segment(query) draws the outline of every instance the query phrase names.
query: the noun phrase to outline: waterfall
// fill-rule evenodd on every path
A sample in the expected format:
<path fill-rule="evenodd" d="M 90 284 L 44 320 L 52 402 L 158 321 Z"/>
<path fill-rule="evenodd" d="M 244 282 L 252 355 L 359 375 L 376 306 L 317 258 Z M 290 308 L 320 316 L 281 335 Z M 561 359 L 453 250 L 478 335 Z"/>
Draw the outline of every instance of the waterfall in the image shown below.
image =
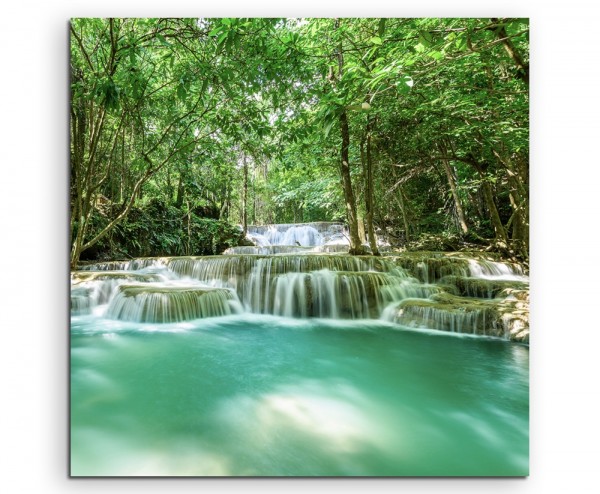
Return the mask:
<path fill-rule="evenodd" d="M 223 255 L 263 255 L 286 254 L 292 254 L 313 253 L 318 251 L 313 247 L 303 247 L 292 245 L 258 245 L 256 246 L 239 246 L 230 248 L 224 251 Z"/>
<path fill-rule="evenodd" d="M 249 225 L 247 237 L 259 247 L 276 246 L 289 246 L 312 247 L 338 243 L 348 245 L 347 235 L 345 233 L 344 225 L 340 223 L 316 222 L 317 223 L 297 224 Z"/>
<path fill-rule="evenodd" d="M 92 299 L 91 290 L 88 288 L 79 287 L 75 287 L 71 289 L 70 304 L 70 309 L 71 315 L 81 315 L 90 314 L 92 307 Z"/>
<path fill-rule="evenodd" d="M 377 318 L 385 305 L 391 300 L 399 300 L 408 296 L 416 296 L 422 293 L 422 289 L 405 278 L 378 272 L 347 272 L 324 269 L 307 273 L 291 272 L 273 276 L 262 276 L 258 272 L 251 282 L 256 283 L 253 290 L 249 290 L 241 302 L 252 312 L 270 313 L 289 317 L 311 317 L 356 319 Z"/>
<path fill-rule="evenodd" d="M 136 271 L 151 267 L 165 267 L 165 258 L 155 257 L 157 258 L 142 258 L 125 261 L 113 261 L 89 264 L 81 265 L 78 270 L 85 271 L 121 271 L 125 270 L 130 271 Z"/>
<path fill-rule="evenodd" d="M 325 277 L 341 278 L 334 272 L 345 272 L 346 280 L 351 272 L 357 277 L 367 278 L 370 273 L 373 281 L 380 273 L 390 280 L 387 284 L 408 278 L 405 272 L 388 263 L 384 259 L 367 256 L 327 255 L 275 255 L 269 256 L 231 255 L 190 258 L 174 258 L 168 261 L 169 268 L 181 276 L 189 277 L 209 286 L 230 288 L 235 290 L 248 311 L 263 313 L 273 313 L 276 299 L 297 297 L 296 305 L 300 304 L 299 296 L 306 308 L 294 310 L 300 314 L 311 316 L 334 317 L 334 311 L 322 309 L 321 305 L 330 305 L 341 299 L 335 296 L 335 292 L 318 289 L 310 299 L 322 295 L 328 299 L 324 302 L 309 303 L 309 296 L 300 292 L 301 286 L 306 290 L 313 290 L 326 284 Z M 355 295 L 353 300 L 358 301 L 361 297 L 367 299 L 373 298 L 373 292 L 367 293 L 364 289 L 360 296 Z M 350 309 L 344 313 L 353 314 L 367 314 L 364 309 Z M 277 302 L 277 307 L 289 307 L 290 303 Z M 297 295 L 285 294 L 286 289 Z M 279 309 L 278 314 L 283 314 L 284 309 Z"/>
<path fill-rule="evenodd" d="M 491 336 L 527 342 L 529 337 L 528 320 L 528 278 L 520 266 L 504 262 L 482 253 L 406 252 L 375 256 L 353 256 L 337 253 L 338 249 L 348 247 L 336 242 L 336 236 L 344 236 L 341 224 L 316 223 L 301 225 L 274 225 L 249 228 L 249 234 L 263 237 L 267 245 L 233 248 L 218 256 L 159 257 L 90 264 L 72 273 L 71 312 L 74 317 L 94 314 L 113 319 L 140 322 L 166 323 L 243 312 L 295 318 L 362 319 L 383 319 L 402 326 Z"/>
<path fill-rule="evenodd" d="M 500 337 L 507 337 L 506 329 L 501 319 L 495 312 L 492 305 L 487 307 L 482 305 L 474 306 L 467 306 L 460 303 L 456 306 L 441 304 L 432 300 L 407 299 L 387 308 L 382 318 L 406 326 L 434 329 L 444 331 Z"/>
<path fill-rule="evenodd" d="M 425 296 L 434 292 L 434 288 L 425 286 L 408 276 L 404 270 L 380 257 L 318 254 L 308 255 L 239 255 L 161 258 L 159 268 L 155 260 L 139 260 L 120 264 L 127 269 L 133 265 L 146 266 L 138 271 L 74 271 L 72 298 L 73 315 L 85 314 L 89 309 L 84 301 L 87 297 L 93 306 L 111 302 L 106 312 L 107 317 L 143 322 L 148 320 L 170 322 L 205 314 L 218 315 L 219 312 L 196 309 L 189 302 L 194 297 L 210 300 L 209 294 L 234 293 L 246 311 L 291 317 L 358 318 L 378 318 L 385 305 L 409 297 Z M 173 286 L 163 284 L 168 277 L 180 280 Z M 109 263 L 107 267 L 115 267 L 116 263 Z"/>
<path fill-rule="evenodd" d="M 315 223 L 295 224 L 248 225 L 247 239 L 254 243 L 255 249 L 243 247 L 236 247 L 226 250 L 226 254 L 253 254 L 300 253 L 347 253 L 349 249 L 349 234 L 345 227 L 342 223 L 316 222 Z M 391 245 L 380 238 L 376 238 L 380 252 L 389 251 Z M 370 253 L 370 247 L 367 243 L 362 246 Z"/>
<path fill-rule="evenodd" d="M 394 254 L 388 257 L 405 269 L 413 276 L 425 283 L 437 283 L 443 278 L 450 276 L 469 277 L 486 279 L 526 281 L 528 277 L 524 275 L 522 267 L 516 264 L 504 263 L 483 258 L 478 252 L 473 254 L 434 252 L 407 252 L 400 255 Z"/>
<path fill-rule="evenodd" d="M 248 235 L 251 240 L 255 240 L 259 246 L 295 246 L 308 247 L 320 245 L 324 244 L 324 238 L 316 228 L 310 225 L 270 225 L 265 228 L 255 227 L 248 227 Z"/>
<path fill-rule="evenodd" d="M 159 274 L 142 273 L 133 271 L 115 271 L 101 270 L 99 271 L 77 271 L 72 273 L 71 278 L 72 291 L 71 292 L 71 310 L 74 315 L 82 315 L 90 312 L 93 307 L 108 303 L 114 294 L 118 286 L 126 283 L 137 282 L 154 282 L 164 280 L 163 276 Z"/>
<path fill-rule="evenodd" d="M 470 275 L 475 278 L 493 279 L 500 280 L 509 280 L 522 281 L 526 279 L 526 278 L 520 265 L 491 261 L 483 259 L 471 259 L 468 261 L 469 267 Z"/>
<path fill-rule="evenodd" d="M 172 286 L 163 284 L 137 284 L 135 285 L 121 285 L 110 303 L 106 313 L 107 318 L 125 321 L 159 323 L 177 322 L 201 318 L 228 315 L 232 313 L 236 304 L 229 303 L 236 300 L 236 296 L 232 291 L 224 289 Z"/>
<path fill-rule="evenodd" d="M 238 255 L 242 254 L 253 255 L 294 254 L 334 253 L 348 253 L 349 246 L 346 240 L 346 243 L 335 244 L 331 243 L 310 247 L 306 247 L 287 245 L 267 245 L 245 246 L 232 247 L 224 251 L 223 255 Z M 389 249 L 389 246 L 380 246 L 380 252 L 384 252 Z M 370 246 L 365 245 L 366 252 L 371 252 Z"/>

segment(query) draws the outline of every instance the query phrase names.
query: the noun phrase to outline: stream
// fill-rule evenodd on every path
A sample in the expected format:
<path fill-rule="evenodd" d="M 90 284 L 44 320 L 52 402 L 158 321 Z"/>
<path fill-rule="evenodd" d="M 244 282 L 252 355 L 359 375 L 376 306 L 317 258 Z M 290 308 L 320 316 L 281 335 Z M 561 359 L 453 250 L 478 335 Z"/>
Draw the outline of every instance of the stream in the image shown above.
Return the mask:
<path fill-rule="evenodd" d="M 71 475 L 79 476 L 528 476 L 529 462 L 529 346 L 522 327 L 508 324 L 506 304 L 518 304 L 529 282 L 519 267 L 488 259 L 433 253 L 417 256 L 350 257 L 343 253 L 344 237 L 340 225 L 324 224 L 259 227 L 251 232 L 256 248 L 235 248 L 221 256 L 143 259 L 88 265 L 72 273 L 71 316 Z"/>

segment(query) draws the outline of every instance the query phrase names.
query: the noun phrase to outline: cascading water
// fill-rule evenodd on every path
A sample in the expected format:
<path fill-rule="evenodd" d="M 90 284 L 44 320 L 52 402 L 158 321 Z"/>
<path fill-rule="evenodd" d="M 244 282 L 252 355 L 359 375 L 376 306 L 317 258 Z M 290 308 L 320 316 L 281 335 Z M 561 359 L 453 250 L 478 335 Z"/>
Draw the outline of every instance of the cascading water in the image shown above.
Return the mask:
<path fill-rule="evenodd" d="M 253 296 L 248 300 L 244 300 L 251 311 L 293 317 L 311 317 L 357 319 L 378 318 L 386 304 L 393 300 L 419 295 L 424 292 L 420 287 L 405 278 L 377 272 L 343 272 L 324 269 L 307 273 L 292 272 L 274 276 L 271 280 L 264 283 L 264 289 L 251 292 Z M 260 280 L 260 273 L 255 279 Z"/>
<path fill-rule="evenodd" d="M 292 245 L 266 245 L 262 246 L 258 245 L 256 246 L 239 246 L 230 248 L 224 251 L 223 255 L 263 255 L 286 254 L 291 254 L 312 253 L 317 252 L 314 247 L 304 247 Z"/>
<path fill-rule="evenodd" d="M 527 277 L 524 276 L 521 266 L 514 264 L 510 264 L 482 259 L 469 259 L 469 266 L 470 276 L 476 278 L 481 278 L 493 280 L 503 280 L 526 281 Z"/>
<path fill-rule="evenodd" d="M 89 264 L 80 266 L 79 269 L 83 271 L 104 271 L 123 270 L 134 271 L 141 270 L 152 267 L 165 267 L 165 258 L 141 258 L 139 259 L 134 259 L 127 261 L 113 261 Z"/>
<path fill-rule="evenodd" d="M 147 267 L 142 269 L 143 275 L 129 270 L 120 271 L 103 271 L 101 266 L 97 265 L 98 271 L 82 271 L 74 273 L 73 314 L 85 313 L 82 288 L 91 289 L 89 283 L 96 283 L 92 307 L 111 301 L 107 314 L 111 318 L 143 322 L 151 319 L 139 315 L 140 307 L 160 303 L 160 313 L 169 313 L 168 304 L 177 305 L 173 310 L 181 315 L 176 319 L 170 316 L 162 318 L 166 322 L 186 319 L 222 314 L 201 313 L 193 308 L 184 311 L 180 306 L 187 303 L 193 306 L 193 290 L 176 301 L 178 291 L 184 292 L 191 288 L 225 288 L 233 291 L 248 312 L 300 317 L 321 317 L 358 319 L 379 317 L 385 305 L 409 297 L 416 297 L 431 293 L 431 289 L 411 278 L 402 270 L 380 258 L 367 256 L 355 257 L 344 255 L 272 255 L 268 256 L 231 255 L 223 256 L 163 258 L 159 263 L 168 270 L 171 278 L 177 276 L 179 285 L 169 287 L 169 296 L 164 293 L 165 287 L 156 283 L 166 278 L 166 274 L 150 274 Z M 130 297 L 131 282 L 145 282 L 145 284 L 137 284 L 135 290 L 137 297 Z M 125 301 L 136 300 L 136 308 L 124 309 Z M 138 266 L 150 266 L 149 262 L 139 262 Z M 126 268 L 133 266 L 130 262 L 122 265 Z M 152 322 L 160 322 L 161 318 L 155 317 Z"/>
<path fill-rule="evenodd" d="M 454 276 L 469 277 L 496 280 L 528 281 L 528 279 L 523 273 L 522 267 L 516 264 L 494 261 L 483 258 L 479 253 L 472 256 L 461 253 L 427 252 L 411 252 L 400 255 L 390 254 L 389 259 L 393 258 L 397 264 L 405 269 L 413 276 L 426 283 L 438 283 L 443 277 Z"/>
<path fill-rule="evenodd" d="M 114 294 L 117 287 L 125 283 L 138 282 L 157 282 L 165 279 L 165 277 L 159 274 L 140 273 L 133 271 L 111 271 L 107 270 L 91 271 L 76 271 L 71 276 L 72 285 L 71 304 L 73 312 L 82 314 L 90 311 L 93 307 L 108 303 Z"/>
<path fill-rule="evenodd" d="M 524 319 L 507 319 L 505 306 L 498 303 L 507 297 L 503 294 L 506 289 L 527 290 L 527 278 L 519 267 L 485 259 L 435 253 L 422 257 L 396 255 L 383 257 L 307 253 L 289 254 L 290 250 L 307 248 L 288 246 L 269 246 L 269 255 L 235 254 L 216 256 L 138 259 L 119 264 L 114 262 L 89 266 L 96 271 L 81 271 L 73 273 L 72 315 L 81 315 L 100 309 L 111 300 L 121 285 L 143 282 L 139 290 L 148 292 L 135 298 L 138 309 L 115 309 L 114 304 L 135 300 L 121 292 L 107 313 L 111 318 L 144 322 L 152 319 L 130 315 L 143 306 L 160 302 L 162 318 L 156 315 L 151 322 L 168 322 L 227 314 L 231 312 L 199 310 L 194 302 L 200 291 L 178 295 L 189 289 L 228 289 L 235 297 L 235 303 L 248 312 L 303 318 L 312 317 L 340 319 L 382 319 L 409 327 L 419 327 L 455 332 L 477 334 L 528 341 L 528 334 L 521 329 Z M 180 284 L 169 289 L 170 295 L 158 294 L 156 284 L 169 278 Z M 494 300 L 484 308 L 477 300 L 482 297 Z M 452 294 L 456 297 L 448 302 L 442 293 Z M 510 327 L 514 322 L 519 324 L 519 332 Z M 182 305 L 189 304 L 189 309 L 182 309 Z M 120 265 L 122 271 L 113 270 Z"/>
<path fill-rule="evenodd" d="M 433 299 L 408 299 L 387 307 L 384 317 L 391 321 L 406 326 L 428 328 L 443 331 L 492 336 L 508 339 L 510 335 L 507 328 L 503 325 L 495 314 L 493 305 L 479 302 L 475 305 L 468 305 L 459 300 L 455 299 L 453 304 L 440 304 L 434 295 Z"/>
<path fill-rule="evenodd" d="M 284 224 L 257 226 L 253 225 L 248 226 L 248 238 L 260 247 L 271 246 L 289 246 L 312 247 L 332 243 L 340 242 L 348 244 L 347 237 L 344 227 L 341 223 L 335 223 L 317 222 L 319 223 L 297 224 Z"/>
<path fill-rule="evenodd" d="M 234 247 L 226 250 L 223 254 L 252 254 L 259 255 L 285 253 L 283 254 L 298 253 L 349 253 L 349 234 L 342 223 L 336 223 L 318 222 L 316 223 L 299 224 L 253 225 L 248 226 L 247 239 L 252 242 L 255 246 Z M 390 244 L 379 238 L 377 240 L 379 252 L 390 251 Z M 367 244 L 362 245 L 367 252 L 371 252 L 371 247 Z"/>
<path fill-rule="evenodd" d="M 336 246 L 325 233 L 331 226 L 310 225 L 325 243 L 318 245 L 273 245 L 235 249 L 222 256 L 149 258 L 87 265 L 72 274 L 71 468 L 73 475 L 295 475 L 526 475 L 528 466 L 527 348 L 505 340 L 527 342 L 527 278 L 518 267 L 483 258 L 439 253 L 397 254 L 379 257 L 324 253 Z M 292 230 L 289 224 L 271 235 L 283 239 L 318 241 L 319 237 L 305 227 Z M 443 338 L 453 332 L 497 338 Z M 266 229 L 254 232 L 268 242 Z"/>
<path fill-rule="evenodd" d="M 111 301 L 106 312 L 106 318 L 127 321 L 161 323 L 177 322 L 206 317 L 211 317 L 228 315 L 233 312 L 231 302 L 236 300 L 235 294 L 226 289 L 204 288 L 163 284 L 139 285 L 120 285 L 117 292 Z"/>
<path fill-rule="evenodd" d="M 190 277 L 208 285 L 235 289 L 245 308 L 250 312 L 305 317 L 341 317 L 355 319 L 359 318 L 378 317 L 381 312 L 383 303 L 421 294 L 424 290 L 415 280 L 410 278 L 400 269 L 380 258 L 325 255 L 302 256 L 296 255 L 274 256 L 229 256 L 206 258 L 175 258 L 168 262 L 170 269 L 181 275 Z"/>

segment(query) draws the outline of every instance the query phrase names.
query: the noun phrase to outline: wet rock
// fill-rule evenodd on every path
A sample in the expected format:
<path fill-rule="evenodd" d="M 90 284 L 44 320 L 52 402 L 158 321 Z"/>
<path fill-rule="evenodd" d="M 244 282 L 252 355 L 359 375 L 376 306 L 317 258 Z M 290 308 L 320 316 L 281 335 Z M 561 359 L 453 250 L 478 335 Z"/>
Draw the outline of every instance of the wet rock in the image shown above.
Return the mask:
<path fill-rule="evenodd" d="M 496 277 L 515 278 L 523 275 L 523 269 L 519 264 L 502 262 L 498 256 L 480 252 L 451 252 L 420 251 L 416 252 L 387 253 L 385 258 L 406 270 L 412 276 L 426 283 L 436 283 L 447 276 L 470 277 Z"/>
<path fill-rule="evenodd" d="M 511 280 L 500 280 L 479 278 L 456 276 L 445 276 L 440 279 L 439 283 L 456 287 L 454 293 L 463 297 L 486 298 L 495 298 L 501 296 L 504 298 L 508 295 L 503 293 L 508 289 L 523 290 L 528 288 L 529 283 L 525 281 Z"/>
<path fill-rule="evenodd" d="M 529 339 L 529 315 L 528 300 L 519 300 L 516 296 L 500 299 L 480 300 L 443 293 L 433 295 L 428 299 L 415 299 L 403 300 L 388 310 L 387 318 L 392 321 L 405 326 L 426 328 L 438 330 L 497 337 L 513 341 L 528 343 Z"/>

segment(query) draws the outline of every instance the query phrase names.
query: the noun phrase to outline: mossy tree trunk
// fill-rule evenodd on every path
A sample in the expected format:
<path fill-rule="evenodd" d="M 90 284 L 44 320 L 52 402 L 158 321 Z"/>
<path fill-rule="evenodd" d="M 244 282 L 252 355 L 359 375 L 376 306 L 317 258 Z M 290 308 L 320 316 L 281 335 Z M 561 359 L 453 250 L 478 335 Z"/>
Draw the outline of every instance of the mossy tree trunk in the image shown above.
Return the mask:
<path fill-rule="evenodd" d="M 342 138 L 340 170 L 342 185 L 344 196 L 346 213 L 350 236 L 350 254 L 357 255 L 366 254 L 360 240 L 358 225 L 358 218 L 356 204 L 351 181 L 349 158 L 349 150 L 350 140 L 347 114 L 344 109 L 340 114 L 339 119 Z"/>
<path fill-rule="evenodd" d="M 340 173 L 350 237 L 350 246 L 349 253 L 353 255 L 363 255 L 366 253 L 361 243 L 358 228 L 358 220 L 356 204 L 351 179 L 349 154 L 350 140 L 348 117 L 345 109 L 341 109 L 339 116 L 339 122 L 342 141 L 341 143 L 340 164 Z M 341 40 L 337 49 L 338 72 L 338 79 L 342 78 L 344 67 L 343 48 Z M 339 19 L 335 23 L 336 29 L 339 29 Z"/>
<path fill-rule="evenodd" d="M 367 125 L 366 146 L 366 181 L 365 185 L 366 203 L 366 225 L 369 244 L 373 255 L 380 255 L 378 249 L 376 237 L 374 231 L 373 219 L 374 205 L 373 182 L 373 171 L 374 165 L 372 157 L 372 131 L 373 121 L 371 117 L 369 117 Z"/>

